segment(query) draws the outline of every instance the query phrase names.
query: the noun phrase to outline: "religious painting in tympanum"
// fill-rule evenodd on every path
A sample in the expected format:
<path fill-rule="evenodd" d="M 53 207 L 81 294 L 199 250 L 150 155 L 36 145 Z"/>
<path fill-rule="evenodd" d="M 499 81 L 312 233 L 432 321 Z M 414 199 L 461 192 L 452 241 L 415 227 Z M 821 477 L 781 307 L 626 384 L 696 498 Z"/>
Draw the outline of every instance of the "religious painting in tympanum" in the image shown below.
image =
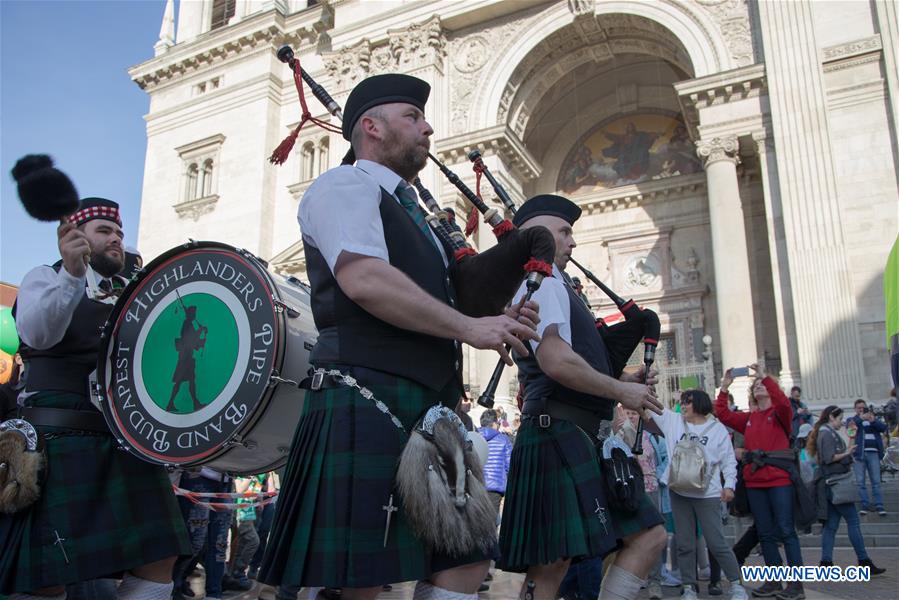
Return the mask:
<path fill-rule="evenodd" d="M 680 117 L 669 113 L 641 113 L 623 116 L 619 115 L 602 121 L 580 138 L 566 158 L 560 171 L 557 188 L 567 194 L 582 194 L 623 185 L 700 172 L 701 166 L 695 152 L 695 148 Z"/>

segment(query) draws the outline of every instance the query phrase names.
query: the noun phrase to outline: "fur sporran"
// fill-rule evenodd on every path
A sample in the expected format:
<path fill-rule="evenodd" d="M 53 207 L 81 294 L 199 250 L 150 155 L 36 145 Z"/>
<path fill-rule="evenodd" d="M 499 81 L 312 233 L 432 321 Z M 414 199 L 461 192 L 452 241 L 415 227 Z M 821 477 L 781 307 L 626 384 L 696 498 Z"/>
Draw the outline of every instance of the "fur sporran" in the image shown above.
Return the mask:
<path fill-rule="evenodd" d="M 11 419 L 0 423 L 0 513 L 13 514 L 30 507 L 40 496 L 42 479 L 45 471 L 46 461 L 42 439 L 35 429 L 28 422 L 21 419 Z"/>
<path fill-rule="evenodd" d="M 481 463 L 461 421 L 453 411 L 443 406 L 435 406 L 430 409 L 412 431 L 401 456 L 396 477 L 397 488 L 403 502 L 404 511 L 415 534 L 434 550 L 453 556 L 465 555 L 477 550 L 487 553 L 496 543 L 496 514 L 485 487 Z"/>

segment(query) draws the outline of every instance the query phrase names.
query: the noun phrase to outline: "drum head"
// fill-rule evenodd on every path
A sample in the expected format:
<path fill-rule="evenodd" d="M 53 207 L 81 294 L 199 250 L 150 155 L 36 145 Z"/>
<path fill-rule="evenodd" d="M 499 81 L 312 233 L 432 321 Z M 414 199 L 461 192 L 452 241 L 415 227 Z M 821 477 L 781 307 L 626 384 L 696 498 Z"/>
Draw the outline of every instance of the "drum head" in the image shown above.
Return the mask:
<path fill-rule="evenodd" d="M 125 289 L 106 325 L 104 333 L 105 346 L 98 367 L 102 409 L 114 435 L 127 450 L 153 463 L 186 466 L 206 462 L 236 443 L 241 443 L 243 433 L 252 426 L 257 407 L 269 399 L 271 376 L 280 370 L 283 359 L 284 316 L 274 302 L 272 280 L 261 263 L 254 256 L 214 242 L 194 242 L 167 252 L 150 263 Z"/>

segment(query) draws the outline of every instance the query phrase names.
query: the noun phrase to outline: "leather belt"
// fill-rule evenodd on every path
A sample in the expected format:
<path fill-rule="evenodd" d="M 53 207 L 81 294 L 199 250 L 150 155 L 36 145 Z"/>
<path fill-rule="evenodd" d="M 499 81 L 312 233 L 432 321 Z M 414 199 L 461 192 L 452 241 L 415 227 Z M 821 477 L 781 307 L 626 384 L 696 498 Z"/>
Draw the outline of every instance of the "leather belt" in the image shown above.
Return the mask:
<path fill-rule="evenodd" d="M 342 387 L 346 387 L 341 380 L 329 374 L 321 372 L 315 372 L 310 376 L 303 379 L 298 385 L 299 388 L 314 391 L 337 388 Z"/>
<path fill-rule="evenodd" d="M 102 414 L 95 410 L 87 410 L 65 409 L 42 407 L 24 407 L 19 412 L 19 417 L 27 421 L 36 427 L 49 427 L 82 431 L 88 431 L 100 433 L 110 433 L 109 428 Z"/>
<path fill-rule="evenodd" d="M 523 415 L 537 419 L 539 427 L 548 428 L 555 419 L 567 421 L 581 428 L 592 437 L 596 438 L 604 419 L 590 410 L 556 401 L 538 399 L 540 400 L 527 400 L 523 403 L 521 411 Z"/>

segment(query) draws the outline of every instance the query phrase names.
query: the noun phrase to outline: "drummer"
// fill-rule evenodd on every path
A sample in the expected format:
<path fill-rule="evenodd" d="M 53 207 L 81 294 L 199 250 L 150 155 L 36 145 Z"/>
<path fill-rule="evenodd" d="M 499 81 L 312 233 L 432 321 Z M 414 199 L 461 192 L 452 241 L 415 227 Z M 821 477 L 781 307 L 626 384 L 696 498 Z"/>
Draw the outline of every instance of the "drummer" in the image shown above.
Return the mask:
<path fill-rule="evenodd" d="M 413 533 L 394 491 L 395 468 L 406 438 L 390 417 L 396 417 L 407 433 L 431 405 L 455 406 L 461 395 L 459 340 L 478 348 L 501 350 L 506 342 L 526 353 L 522 340 L 535 339 L 534 330 L 506 316 L 471 319 L 452 309 L 454 294 L 448 274 L 446 252 L 426 224 L 411 182 L 426 165 L 432 130 L 423 113 L 430 90 L 428 83 L 407 75 L 389 74 L 364 79 L 350 94 L 344 111 L 343 134 L 359 161 L 329 170 L 313 183 L 300 204 L 299 219 L 312 290 L 311 300 L 319 337 L 310 357 L 313 366 L 339 370 L 375 394 L 373 399 L 329 376 L 311 385 L 293 443 L 260 580 L 272 584 L 343 588 L 342 598 L 373 598 L 388 583 L 417 580 L 416 599 L 471 598 L 487 574 L 488 556 L 478 553 L 454 558 L 432 552 Z M 374 398 L 382 402 L 389 414 L 376 407 Z"/>
<path fill-rule="evenodd" d="M 12 514 L 0 514 L 0 591 L 14 600 L 29 598 L 65 598 L 65 585 L 125 573 L 117 591 L 119 599 L 168 600 L 172 593 L 171 573 L 176 556 L 190 551 L 184 525 L 165 469 L 118 450 L 102 415 L 90 404 L 88 376 L 95 368 L 101 345 L 100 330 L 113 307 L 112 299 L 125 282 L 117 276 L 124 264 L 122 224 L 117 203 L 100 197 L 81 200 L 78 211 L 56 231 L 61 259 L 51 266 L 37 266 L 22 281 L 13 310 L 26 368 L 25 405 L 19 413 L 45 437 L 47 465 L 37 502 Z"/>

